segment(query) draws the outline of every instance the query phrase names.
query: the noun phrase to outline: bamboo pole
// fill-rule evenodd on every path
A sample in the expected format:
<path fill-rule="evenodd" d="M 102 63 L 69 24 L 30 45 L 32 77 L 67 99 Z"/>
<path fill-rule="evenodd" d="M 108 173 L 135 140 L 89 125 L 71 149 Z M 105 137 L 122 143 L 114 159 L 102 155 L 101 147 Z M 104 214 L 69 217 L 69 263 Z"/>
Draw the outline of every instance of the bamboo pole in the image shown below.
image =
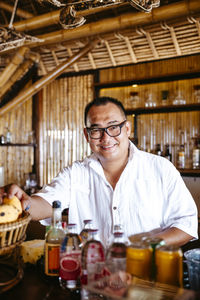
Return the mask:
<path fill-rule="evenodd" d="M 183 1 L 176 3 L 155 8 L 149 13 L 139 12 L 134 12 L 128 13 L 115 17 L 107 19 L 107 21 L 103 20 L 98 21 L 93 23 L 86 24 L 72 30 L 61 30 L 37 36 L 39 38 L 44 40 L 43 42 L 35 43 L 31 43 L 30 48 L 34 47 L 47 45 L 72 40 L 80 39 L 85 37 L 97 35 L 124 29 L 146 24 L 160 22 L 164 20 L 168 20 L 179 17 L 184 17 L 196 13 L 200 12 L 199 0 L 183 0 Z M 15 28 L 18 30 L 30 30 L 34 25 L 36 29 L 41 26 L 47 26 L 47 15 L 43 15 L 37 19 L 38 24 L 36 27 L 36 20 L 32 23 L 31 19 L 29 20 L 22 21 L 20 25 L 15 24 Z M 48 26 L 52 22 L 58 22 L 53 18 L 56 16 L 50 17 L 49 14 L 48 21 Z"/>
<path fill-rule="evenodd" d="M 5 105 L 1 108 L 0 109 L 0 115 L 2 115 L 7 112 L 9 111 L 18 105 L 24 102 L 30 97 L 37 93 L 40 90 L 46 85 L 53 81 L 53 80 L 61 74 L 62 74 L 65 69 L 73 64 L 85 55 L 93 48 L 95 47 L 98 42 L 97 38 L 96 40 L 94 40 L 88 44 L 77 53 L 75 54 L 71 57 L 65 62 L 59 65 L 59 66 L 36 82 L 29 88 L 26 89 L 21 92 L 11 101 Z"/>
<path fill-rule="evenodd" d="M 34 17 L 30 19 L 17 22 L 16 21 L 13 25 L 16 30 L 21 31 L 27 31 L 35 29 L 41 28 L 55 24 L 59 24 L 59 22 L 60 10 L 56 10 L 51 12 L 37 16 Z M 81 15 L 81 16 L 85 16 L 96 13 L 104 11 L 109 9 L 111 7 L 97 7 L 90 9 L 81 11 L 76 13 L 76 16 Z M 124 4 L 119 5 L 122 6 L 124 6 Z"/>
<path fill-rule="evenodd" d="M 16 11 L 16 15 L 17 15 L 21 17 L 26 19 L 31 18 L 34 16 L 33 14 L 25 11 L 19 8 L 18 7 Z M 0 8 L 1 8 L 11 13 L 13 12 L 13 6 L 10 5 L 6 3 L 1 1 L 0 4 Z"/>
<path fill-rule="evenodd" d="M 27 60 L 21 64 L 20 68 L 17 69 L 15 73 L 11 76 L 5 84 L 1 87 L 0 92 L 0 98 L 2 98 L 5 94 L 12 86 L 26 71 L 27 70 L 32 66 L 33 62 L 30 58 L 29 60 Z"/>
<path fill-rule="evenodd" d="M 10 63 L 3 71 L 0 76 L 0 90 L 4 85 L 11 77 L 18 67 L 22 62 L 24 59 L 25 54 L 29 51 L 30 51 L 30 49 L 26 47 L 21 47 L 17 52 L 13 58 Z"/>
<path fill-rule="evenodd" d="M 28 59 L 23 62 L 20 66 L 15 72 L 1 88 L 0 91 L 0 98 L 4 97 L 3 96 L 11 87 L 18 79 L 20 79 L 23 74 L 32 66 L 34 62 L 38 62 L 39 60 L 39 55 L 36 53 L 29 53 L 28 55 Z"/>

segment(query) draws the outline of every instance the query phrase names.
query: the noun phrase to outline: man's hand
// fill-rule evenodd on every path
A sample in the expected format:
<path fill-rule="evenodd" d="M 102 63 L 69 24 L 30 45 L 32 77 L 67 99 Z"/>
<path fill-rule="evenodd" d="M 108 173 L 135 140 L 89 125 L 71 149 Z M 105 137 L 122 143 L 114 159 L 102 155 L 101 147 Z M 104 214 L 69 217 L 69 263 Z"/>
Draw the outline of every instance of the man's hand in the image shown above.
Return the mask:
<path fill-rule="evenodd" d="M 14 197 L 15 195 L 21 202 L 23 211 L 24 210 L 28 210 L 30 207 L 30 200 L 31 200 L 30 196 L 27 195 L 18 185 L 14 184 L 10 184 L 3 187 L 0 187 L 0 203 L 4 202 L 3 201 L 3 198 L 6 197 L 10 199 Z"/>

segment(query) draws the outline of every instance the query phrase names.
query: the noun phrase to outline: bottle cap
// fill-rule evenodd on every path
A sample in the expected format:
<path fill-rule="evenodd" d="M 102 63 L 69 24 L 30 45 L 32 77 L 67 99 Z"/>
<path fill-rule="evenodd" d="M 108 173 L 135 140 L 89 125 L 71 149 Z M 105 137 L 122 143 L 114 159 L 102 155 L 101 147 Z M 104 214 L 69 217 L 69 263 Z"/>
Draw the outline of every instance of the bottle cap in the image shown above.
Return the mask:
<path fill-rule="evenodd" d="M 60 208 L 61 206 L 61 202 L 58 200 L 54 201 L 53 202 L 53 208 Z"/>

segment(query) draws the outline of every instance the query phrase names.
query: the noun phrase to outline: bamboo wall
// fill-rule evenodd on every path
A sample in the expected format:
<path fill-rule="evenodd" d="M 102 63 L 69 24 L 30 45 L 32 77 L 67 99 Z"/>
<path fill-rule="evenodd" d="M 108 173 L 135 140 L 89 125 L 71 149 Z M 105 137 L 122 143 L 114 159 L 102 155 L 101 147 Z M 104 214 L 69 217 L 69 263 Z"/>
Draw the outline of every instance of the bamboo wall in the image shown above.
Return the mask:
<path fill-rule="evenodd" d="M 25 183 L 25 174 L 31 172 L 32 170 L 34 151 L 33 147 L 9 146 L 0 146 L 0 166 L 4 167 L 4 183 L 8 184 L 13 182 L 23 186 Z M 25 103 L 8 113 L 0 117 L 0 135 L 6 135 L 7 127 L 11 133 L 12 143 L 31 143 L 32 141 L 32 98 L 25 102 Z"/>
<path fill-rule="evenodd" d="M 93 99 L 93 75 L 86 75 L 55 80 L 50 84 L 43 88 L 42 95 L 40 98 L 40 112 L 39 145 L 39 184 L 42 185 L 49 182 L 61 169 L 76 160 L 80 160 L 90 153 L 90 150 L 83 134 L 84 120 L 84 106 Z"/>

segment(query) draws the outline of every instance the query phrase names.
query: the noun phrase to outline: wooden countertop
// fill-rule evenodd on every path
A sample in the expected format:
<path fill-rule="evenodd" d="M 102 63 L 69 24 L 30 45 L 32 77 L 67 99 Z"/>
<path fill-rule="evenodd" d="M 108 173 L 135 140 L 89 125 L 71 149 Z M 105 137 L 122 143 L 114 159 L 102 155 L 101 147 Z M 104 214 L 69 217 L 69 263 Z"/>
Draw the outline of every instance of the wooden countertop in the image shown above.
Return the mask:
<path fill-rule="evenodd" d="M 22 300 L 76 300 L 80 300 L 81 298 L 80 294 L 71 293 L 67 291 L 61 289 L 58 283 L 52 283 L 47 281 L 39 272 L 37 267 L 33 265 L 29 265 L 24 268 L 24 275 L 21 281 L 16 285 L 10 289 L 0 294 L 0 299 L 7 300 L 15 300 L 13 299 Z"/>

